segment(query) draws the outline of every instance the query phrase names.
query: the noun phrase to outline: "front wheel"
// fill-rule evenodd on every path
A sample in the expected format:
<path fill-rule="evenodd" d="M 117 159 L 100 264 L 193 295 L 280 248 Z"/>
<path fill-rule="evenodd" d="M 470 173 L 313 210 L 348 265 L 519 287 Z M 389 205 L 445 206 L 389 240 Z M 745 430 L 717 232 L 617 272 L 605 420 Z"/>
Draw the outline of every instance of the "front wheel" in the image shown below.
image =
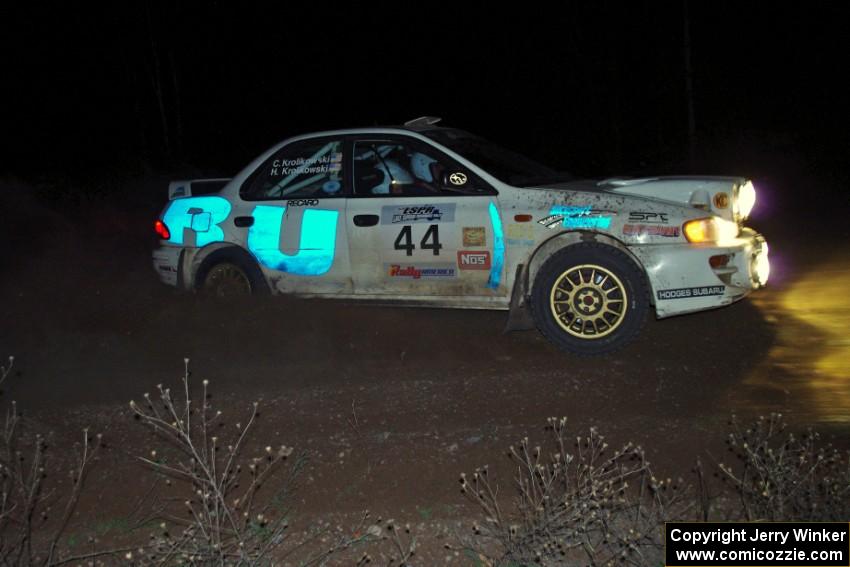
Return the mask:
<path fill-rule="evenodd" d="M 531 305 L 535 323 L 542 334 L 562 349 L 577 355 L 601 355 L 621 348 L 637 336 L 644 324 L 649 306 L 648 288 L 643 270 L 621 250 L 596 242 L 583 242 L 566 248 L 556 253 L 545 262 L 536 276 L 532 290 Z"/>

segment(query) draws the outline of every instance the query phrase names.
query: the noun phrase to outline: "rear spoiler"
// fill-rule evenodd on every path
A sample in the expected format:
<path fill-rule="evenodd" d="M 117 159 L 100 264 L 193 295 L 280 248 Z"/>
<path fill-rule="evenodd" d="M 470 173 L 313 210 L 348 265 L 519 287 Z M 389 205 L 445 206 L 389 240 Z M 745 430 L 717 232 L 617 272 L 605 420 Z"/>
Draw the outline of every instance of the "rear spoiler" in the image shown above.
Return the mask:
<path fill-rule="evenodd" d="M 209 179 L 202 179 L 173 181 L 169 183 L 168 190 L 168 199 L 173 200 L 178 198 L 210 194 L 219 192 L 230 180 L 230 178 L 213 178 Z"/>

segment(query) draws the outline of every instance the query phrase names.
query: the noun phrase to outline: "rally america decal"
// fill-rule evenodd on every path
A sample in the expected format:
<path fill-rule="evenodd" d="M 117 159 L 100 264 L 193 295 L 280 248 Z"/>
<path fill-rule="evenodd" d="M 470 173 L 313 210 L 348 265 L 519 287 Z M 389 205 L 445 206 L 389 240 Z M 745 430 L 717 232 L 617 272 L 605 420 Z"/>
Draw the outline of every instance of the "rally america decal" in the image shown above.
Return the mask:
<path fill-rule="evenodd" d="M 407 224 L 426 223 L 454 222 L 455 212 L 455 204 L 451 203 L 445 203 L 441 204 L 437 204 L 394 206 L 383 206 L 381 209 L 381 224 L 392 224 L 403 223 Z"/>
<path fill-rule="evenodd" d="M 725 286 L 702 286 L 704 287 L 685 288 L 665 290 L 661 290 L 656 293 L 659 300 L 685 299 L 692 298 L 696 298 L 708 296 L 721 296 L 725 294 Z"/>
<path fill-rule="evenodd" d="M 400 278 L 417 280 L 423 278 L 452 278 L 457 276 L 457 267 L 447 264 L 421 265 L 399 264 L 385 264 L 388 276 L 392 278 Z"/>

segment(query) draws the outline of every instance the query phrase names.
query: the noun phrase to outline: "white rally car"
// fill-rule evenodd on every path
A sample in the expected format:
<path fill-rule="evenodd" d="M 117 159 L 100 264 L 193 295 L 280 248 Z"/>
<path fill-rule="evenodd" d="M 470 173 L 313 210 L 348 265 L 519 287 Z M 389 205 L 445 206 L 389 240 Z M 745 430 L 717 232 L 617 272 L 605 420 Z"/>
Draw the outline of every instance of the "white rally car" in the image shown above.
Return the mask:
<path fill-rule="evenodd" d="M 636 179 L 576 180 L 463 131 L 436 126 L 437 119 L 425 117 L 398 127 L 353 129 L 315 133 L 288 139 L 267 150 L 233 178 L 171 182 L 168 203 L 155 225 L 162 244 L 153 254 L 154 269 L 165 284 L 222 295 L 271 292 L 424 306 L 510 310 L 508 328 L 536 328 L 564 350 L 580 354 L 601 354 L 622 346 L 638 334 L 651 307 L 659 318 L 728 305 L 767 283 L 769 269 L 766 239 L 742 225 L 756 201 L 752 182 L 738 177 L 663 177 Z"/>

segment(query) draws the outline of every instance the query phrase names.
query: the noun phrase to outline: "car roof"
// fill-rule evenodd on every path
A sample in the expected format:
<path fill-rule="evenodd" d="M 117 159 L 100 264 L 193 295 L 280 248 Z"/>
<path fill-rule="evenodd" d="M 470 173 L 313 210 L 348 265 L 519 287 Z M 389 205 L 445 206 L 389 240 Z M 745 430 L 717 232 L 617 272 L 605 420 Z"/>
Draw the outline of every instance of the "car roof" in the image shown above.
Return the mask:
<path fill-rule="evenodd" d="M 441 118 L 425 116 L 401 124 L 342 129 L 305 133 L 292 138 L 303 138 L 333 135 L 387 134 L 404 134 L 413 133 L 422 134 L 432 131 L 456 131 L 458 130 L 437 125 Z"/>

